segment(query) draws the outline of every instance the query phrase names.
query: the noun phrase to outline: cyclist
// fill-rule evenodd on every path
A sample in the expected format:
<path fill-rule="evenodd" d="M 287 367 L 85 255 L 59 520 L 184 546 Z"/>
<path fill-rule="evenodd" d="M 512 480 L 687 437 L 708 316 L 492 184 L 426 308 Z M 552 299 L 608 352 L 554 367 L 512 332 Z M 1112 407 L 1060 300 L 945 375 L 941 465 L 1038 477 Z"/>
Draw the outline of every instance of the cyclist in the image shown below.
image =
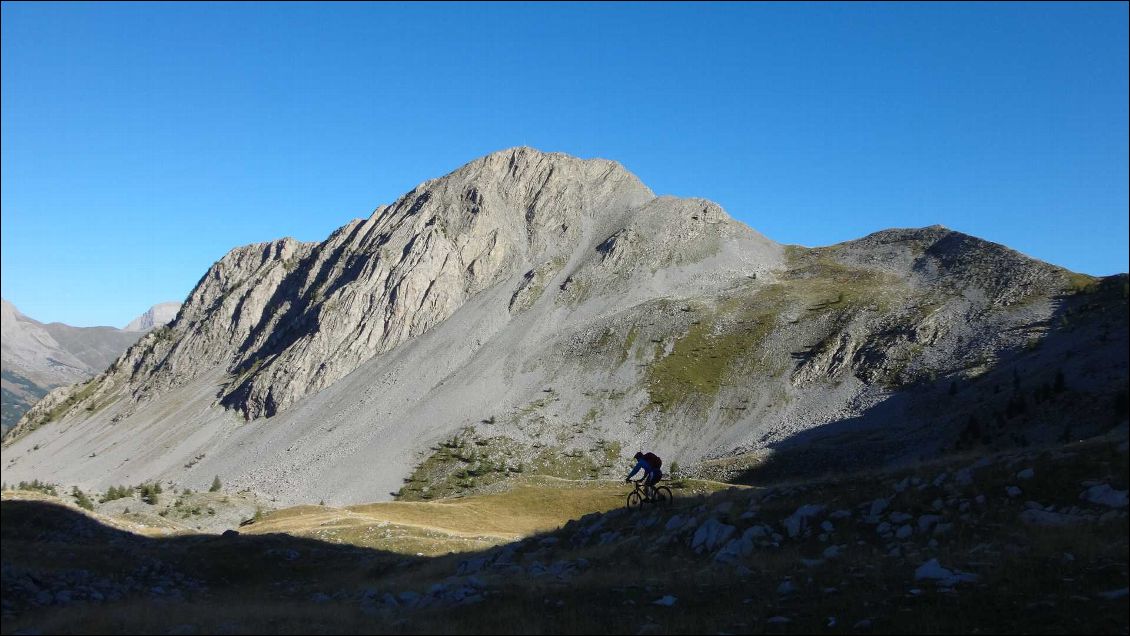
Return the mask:
<path fill-rule="evenodd" d="M 644 480 L 645 490 L 647 494 L 647 501 L 651 501 L 654 491 L 654 486 L 662 477 L 661 466 L 663 461 L 658 456 L 651 452 L 645 453 L 641 452 L 637 452 L 634 456 L 637 462 L 635 466 L 627 476 L 625 482 L 630 482 L 633 476 L 642 469 L 645 474 Z"/>

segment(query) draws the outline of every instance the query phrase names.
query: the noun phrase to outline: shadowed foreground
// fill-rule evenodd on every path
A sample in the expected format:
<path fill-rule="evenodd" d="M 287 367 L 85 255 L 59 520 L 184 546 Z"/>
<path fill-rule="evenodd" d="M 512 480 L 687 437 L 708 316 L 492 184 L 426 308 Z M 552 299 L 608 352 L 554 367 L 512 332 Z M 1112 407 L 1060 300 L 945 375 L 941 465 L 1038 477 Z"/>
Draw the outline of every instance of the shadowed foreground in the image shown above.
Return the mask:
<path fill-rule="evenodd" d="M 926 632 L 1127 633 L 1127 449 L 1125 425 L 1106 437 L 1061 447 L 1016 451 L 989 457 L 965 456 L 909 470 L 695 495 L 682 493 L 673 509 L 593 513 L 548 532 L 477 552 L 420 557 L 281 534 L 148 538 L 114 529 L 70 508 L 38 501 L 4 500 L 2 534 L 3 633 L 555 633 Z M 288 522 L 296 533 L 298 515 L 284 514 L 272 523 Z"/>

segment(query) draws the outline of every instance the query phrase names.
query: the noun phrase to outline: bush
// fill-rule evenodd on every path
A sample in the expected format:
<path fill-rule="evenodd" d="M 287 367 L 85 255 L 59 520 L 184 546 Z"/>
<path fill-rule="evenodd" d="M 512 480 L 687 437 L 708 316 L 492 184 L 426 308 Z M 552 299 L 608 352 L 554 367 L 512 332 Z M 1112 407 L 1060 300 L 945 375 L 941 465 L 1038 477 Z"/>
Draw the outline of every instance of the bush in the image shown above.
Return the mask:
<path fill-rule="evenodd" d="M 36 491 L 51 495 L 57 495 L 55 485 L 40 481 L 37 479 L 31 482 L 21 481 L 18 485 L 17 490 L 27 490 Z"/>
<path fill-rule="evenodd" d="M 92 501 L 87 496 L 87 495 L 76 486 L 74 486 L 71 494 L 75 499 L 78 506 L 84 509 L 92 511 L 94 508 Z"/>
<path fill-rule="evenodd" d="M 126 486 L 111 486 L 99 500 L 102 503 L 132 496 L 133 492 L 133 489 Z"/>
<path fill-rule="evenodd" d="M 158 496 L 162 491 L 160 484 L 155 482 L 156 483 L 147 483 L 139 485 L 137 488 L 142 500 L 146 503 L 152 505 L 157 505 L 159 501 L 159 497 Z"/>
<path fill-rule="evenodd" d="M 209 492 L 216 492 L 221 490 L 222 484 L 218 475 L 216 475 L 209 489 Z"/>

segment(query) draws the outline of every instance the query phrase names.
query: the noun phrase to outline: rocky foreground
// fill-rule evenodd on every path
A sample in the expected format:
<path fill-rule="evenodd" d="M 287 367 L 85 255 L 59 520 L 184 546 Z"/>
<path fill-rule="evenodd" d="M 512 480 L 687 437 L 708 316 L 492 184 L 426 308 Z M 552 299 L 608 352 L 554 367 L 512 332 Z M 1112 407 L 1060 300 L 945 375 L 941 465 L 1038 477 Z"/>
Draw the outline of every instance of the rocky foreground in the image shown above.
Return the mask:
<path fill-rule="evenodd" d="M 191 535 L 153 540 L 106 526 L 67 507 L 7 498 L 3 503 L 3 633 L 176 633 L 503 632 L 507 633 L 970 632 L 1126 633 L 1128 628 L 1128 449 L 1125 423 L 1103 437 L 1067 445 L 959 458 L 900 471 L 689 495 L 677 488 L 673 507 L 589 514 L 558 529 L 484 551 L 428 558 L 275 534 Z M 543 505 L 554 505 L 549 491 Z"/>

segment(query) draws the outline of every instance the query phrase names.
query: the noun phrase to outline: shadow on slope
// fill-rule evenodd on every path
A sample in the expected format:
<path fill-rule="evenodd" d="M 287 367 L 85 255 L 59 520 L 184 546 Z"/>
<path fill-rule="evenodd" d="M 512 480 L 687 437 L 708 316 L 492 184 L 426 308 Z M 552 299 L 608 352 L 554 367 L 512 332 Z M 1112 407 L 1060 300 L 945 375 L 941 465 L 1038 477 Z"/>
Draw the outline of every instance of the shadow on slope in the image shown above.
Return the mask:
<path fill-rule="evenodd" d="M 957 458 L 909 469 L 758 489 L 730 489 L 709 495 L 679 498 L 671 508 L 620 509 L 587 515 L 559 529 L 480 552 L 424 559 L 279 535 L 145 539 L 108 528 L 78 512 L 50 504 L 3 502 L 3 632 L 83 633 L 666 633 L 863 631 L 893 633 L 1045 632 L 1122 633 L 1126 630 L 1126 429 L 1114 434 L 1084 443 Z M 1005 491 L 1019 482 L 1023 497 Z"/>
<path fill-rule="evenodd" d="M 1127 274 L 1101 278 L 1077 293 L 1060 296 L 1052 319 L 1025 327 L 1035 335 L 1023 346 L 1004 351 L 990 368 L 972 377 L 966 372 L 938 378 L 917 378 L 859 416 L 803 431 L 771 445 L 772 453 L 732 461 L 727 481 L 744 484 L 764 484 L 836 474 L 867 467 L 905 465 L 951 453 L 980 448 L 991 451 L 1089 438 L 1104 433 L 1128 418 L 1127 383 L 1130 375 L 1127 298 Z"/>

